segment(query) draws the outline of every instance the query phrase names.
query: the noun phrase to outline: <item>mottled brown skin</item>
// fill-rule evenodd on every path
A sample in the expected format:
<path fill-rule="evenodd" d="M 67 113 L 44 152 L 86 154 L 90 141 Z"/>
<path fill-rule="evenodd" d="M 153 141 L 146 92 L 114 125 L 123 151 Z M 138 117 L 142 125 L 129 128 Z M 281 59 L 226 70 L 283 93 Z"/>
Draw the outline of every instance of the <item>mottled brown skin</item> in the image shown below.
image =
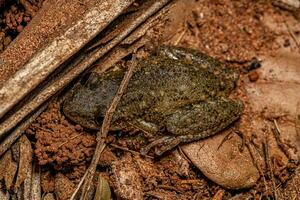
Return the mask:
<path fill-rule="evenodd" d="M 116 130 L 121 129 L 125 126 L 134 126 L 150 134 L 156 140 L 141 150 L 145 154 L 154 146 L 157 153 L 159 155 L 182 142 L 190 142 L 213 135 L 227 127 L 241 115 L 244 107 L 242 102 L 229 99 L 228 96 L 233 89 L 238 78 L 238 74 L 236 70 L 227 67 L 215 59 L 208 56 L 192 50 L 175 47 L 161 47 L 155 54 L 150 56 L 146 59 L 140 61 L 130 81 L 126 91 L 118 105 L 114 114 L 111 129 Z M 93 129 L 99 129 L 106 110 L 116 93 L 124 74 L 122 70 L 102 74 L 92 73 L 88 79 L 84 84 L 77 85 L 74 89 L 67 97 L 63 105 L 63 111 L 68 118 L 85 127 Z"/>

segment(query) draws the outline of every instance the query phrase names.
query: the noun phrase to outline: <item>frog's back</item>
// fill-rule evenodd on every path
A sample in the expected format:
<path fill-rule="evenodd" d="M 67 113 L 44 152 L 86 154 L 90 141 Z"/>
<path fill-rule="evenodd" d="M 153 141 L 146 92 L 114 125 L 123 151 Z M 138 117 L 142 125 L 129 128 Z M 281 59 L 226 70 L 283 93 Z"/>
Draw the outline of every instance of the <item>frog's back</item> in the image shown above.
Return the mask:
<path fill-rule="evenodd" d="M 203 68 L 183 62 L 164 57 L 153 56 L 141 62 L 140 62 L 131 79 L 126 92 L 122 98 L 119 108 L 120 112 L 124 115 L 137 115 L 146 112 L 158 112 L 159 115 L 170 113 L 174 109 L 179 106 L 191 103 L 198 101 L 211 99 L 220 94 L 220 91 L 224 90 L 221 80 L 214 74 Z"/>

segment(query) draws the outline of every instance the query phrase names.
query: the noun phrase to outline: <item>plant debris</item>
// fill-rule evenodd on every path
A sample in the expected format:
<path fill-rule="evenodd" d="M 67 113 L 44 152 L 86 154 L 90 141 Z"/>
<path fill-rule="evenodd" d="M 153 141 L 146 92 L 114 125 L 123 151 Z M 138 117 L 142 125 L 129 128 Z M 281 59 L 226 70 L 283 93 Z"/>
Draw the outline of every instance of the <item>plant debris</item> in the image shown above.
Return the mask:
<path fill-rule="evenodd" d="M 156 45 L 165 44 L 173 44 L 196 49 L 233 65 L 243 72 L 236 96 L 242 96 L 247 108 L 244 115 L 237 126 L 243 134 L 238 139 L 236 152 L 247 154 L 249 150 L 260 177 L 256 185 L 249 189 L 232 191 L 222 188 L 210 180 L 184 155 L 172 151 L 159 158 L 148 156 L 143 157 L 138 153 L 143 142 L 138 129 L 134 132 L 115 132 L 108 135 L 106 139 L 107 145 L 95 167 L 96 174 L 105 178 L 108 182 L 113 198 L 134 199 L 134 197 L 141 199 L 247 199 L 297 199 L 300 195 L 299 189 L 300 183 L 298 162 L 294 157 L 298 155 L 299 139 L 296 135 L 299 129 L 295 123 L 299 122 L 299 99 L 296 92 L 299 87 L 299 70 L 295 67 L 299 61 L 299 20 L 296 13 L 300 8 L 287 9 L 271 1 L 258 0 L 254 2 L 250 0 L 233 1 L 227 0 L 209 0 L 185 2 L 179 0 L 177 11 L 175 17 L 163 19 L 150 31 L 143 33 L 153 44 L 143 43 L 144 48 L 134 52 L 134 56 L 143 57 Z M 94 131 L 87 130 L 67 120 L 61 112 L 59 100 L 52 100 L 48 107 L 26 131 L 26 137 L 22 136 L 10 149 L 0 147 L 4 154 L 0 158 L 0 198 L 15 198 L 30 190 L 28 177 L 34 176 L 34 192 L 32 197 L 47 199 L 68 199 L 83 181 L 95 150 L 96 136 Z M 9 4 L 0 15 L 0 52 L 21 32 L 40 7 L 42 1 L 21 0 L 16 3 Z M 30 169 L 30 144 L 26 138 L 27 136 L 34 148 L 34 158 L 37 162 L 33 174 L 27 173 Z M 221 150 L 238 136 L 233 133 L 223 141 L 223 136 L 215 148 Z M 21 149 L 27 149 L 29 153 L 20 154 Z M 129 58 L 125 57 L 120 65 L 124 65 Z M 118 49 L 132 45 L 124 43 Z M 116 64 L 116 59 L 106 66 Z M 283 49 L 285 53 L 277 54 Z M 205 146 L 196 147 L 203 150 Z M 134 6 L 140 5 L 138 0 Z M 265 139 L 262 135 L 269 135 Z M 246 148 L 239 148 L 245 144 Z M 98 182 L 94 179 L 94 186 Z M 94 48 L 99 48 L 98 44 Z"/>

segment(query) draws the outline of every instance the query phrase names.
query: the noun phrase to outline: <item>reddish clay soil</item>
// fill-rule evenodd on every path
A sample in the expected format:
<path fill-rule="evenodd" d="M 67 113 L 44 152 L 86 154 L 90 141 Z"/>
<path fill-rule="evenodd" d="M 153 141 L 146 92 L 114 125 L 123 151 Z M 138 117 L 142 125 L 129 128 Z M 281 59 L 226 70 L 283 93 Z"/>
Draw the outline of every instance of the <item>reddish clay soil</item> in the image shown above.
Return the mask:
<path fill-rule="evenodd" d="M 71 179 L 79 179 L 83 174 L 89 161 L 90 161 L 94 151 L 95 141 L 95 135 L 86 132 L 78 125 L 74 125 L 70 124 L 60 112 L 60 107 L 58 103 L 51 103 L 46 112 L 42 113 L 27 131 L 28 135 L 34 135 L 36 141 L 35 144 L 35 154 L 37 158 L 38 164 L 43 166 L 46 165 L 53 167 L 54 170 L 68 172 L 64 174 Z"/>
<path fill-rule="evenodd" d="M 242 67 L 249 64 L 253 59 L 261 55 L 270 55 L 281 46 L 288 47 L 291 41 L 287 39 L 280 43 L 275 38 L 279 36 L 261 22 L 266 16 L 271 15 L 278 21 L 284 20 L 286 16 L 290 16 L 294 14 L 275 7 L 269 2 L 261 0 L 257 1 L 245 0 L 238 1 L 226 0 L 205 0 L 196 2 L 195 6 L 186 9 L 187 13 L 183 23 L 180 22 L 178 26 L 171 28 L 173 38 L 161 42 L 171 43 L 179 38 L 179 46 L 197 49 L 221 60 Z M 135 171 L 140 176 L 131 175 L 132 179 L 128 179 L 128 185 L 133 184 L 138 185 L 148 199 L 210 199 L 223 193 L 223 199 L 227 199 L 239 193 L 242 198 L 249 195 L 257 199 L 272 196 L 272 191 L 264 188 L 272 188 L 269 172 L 265 172 L 266 184 L 262 179 L 254 188 L 244 191 L 231 191 L 222 189 L 221 187 L 205 178 L 203 174 L 189 163 L 183 161 L 176 157 L 176 152 L 169 153 L 158 159 L 149 157 L 141 158 L 138 153 L 143 143 L 138 134 L 114 133 L 109 136 L 109 145 L 105 150 L 99 163 L 98 171 L 108 178 L 113 190 L 118 191 L 121 196 L 127 194 L 129 188 L 124 188 L 118 185 L 118 171 L 127 167 L 129 171 Z M 88 166 L 94 151 L 95 143 L 95 132 L 87 130 L 67 120 L 61 112 L 59 102 L 55 101 L 50 104 L 47 109 L 30 127 L 26 132 L 34 145 L 35 158 L 42 167 L 42 177 L 41 181 L 43 192 L 55 192 L 55 181 L 62 173 L 74 183 L 78 183 Z M 22 1 L 9 6 L 0 15 L 0 53 L 10 43 L 30 20 L 41 5 L 41 1 L 35 1 L 28 6 L 29 1 Z M 282 164 L 278 161 L 275 165 L 275 175 L 284 183 L 290 174 L 289 169 L 293 170 L 295 166 L 291 163 L 290 167 L 282 169 Z M 254 72 L 250 72 L 249 77 L 250 81 L 255 81 L 260 77 Z M 158 33 L 162 30 L 154 30 Z"/>
<path fill-rule="evenodd" d="M 181 44 L 198 49 L 210 55 L 225 61 L 236 62 L 241 63 L 246 62 L 254 58 L 259 54 L 266 52 L 268 52 L 277 46 L 274 42 L 275 36 L 262 22 L 263 15 L 273 9 L 273 6 L 269 3 L 265 3 L 265 1 L 257 1 L 254 3 L 251 1 L 236 1 L 225 0 L 221 1 L 202 1 L 197 7 L 192 10 L 192 19 L 186 22 L 187 29 L 188 31 L 182 39 Z"/>
<path fill-rule="evenodd" d="M 3 9 L 3 10 L 0 14 L 0 54 L 10 43 L 24 28 L 31 20 L 42 5 L 43 1 L 44 0 L 37 0 L 31 1 L 25 0 L 21 0 L 16 3 L 16 1 L 9 1 L 7 5 Z"/>
<path fill-rule="evenodd" d="M 276 35 L 261 22 L 266 15 L 276 15 L 279 20 L 287 14 L 266 1 L 259 1 L 253 2 L 248 0 L 238 1 L 224 0 L 220 1 L 200 1 L 196 7 L 190 8 L 184 22 L 180 24 L 180 28 L 176 29 L 174 38 L 181 37 L 178 45 L 197 49 L 221 60 L 235 64 L 239 67 L 247 65 L 255 58 L 261 55 L 269 55 L 283 44 L 276 42 Z M 137 154 L 143 143 L 137 134 L 112 134 L 109 138 L 110 144 L 105 151 L 99 163 L 101 173 L 108 177 L 111 187 L 121 195 L 136 194 L 142 190 L 148 198 L 179 199 L 188 199 L 192 197 L 196 199 L 209 199 L 222 192 L 224 199 L 232 196 L 237 192 L 231 191 L 225 191 L 219 186 L 208 180 L 194 167 L 188 163 L 182 166 L 181 161 L 174 159 L 174 153 L 168 154 L 159 159 L 142 158 Z M 35 155 L 40 165 L 44 166 L 42 183 L 44 192 L 50 192 L 54 191 L 55 174 L 59 172 L 65 172 L 66 176 L 76 184 L 88 165 L 92 155 L 95 142 L 95 137 L 94 133 L 84 131 L 79 125 L 74 125 L 65 119 L 59 108 L 59 103 L 54 103 L 49 106 L 48 110 L 43 113 L 31 127 L 29 132 L 35 135 Z M 258 185 L 245 193 L 256 198 L 272 196 L 272 190 L 265 190 L 267 184 L 267 188 L 271 188 L 270 174 L 267 170 L 265 176 L 267 183 L 260 180 Z M 130 171 L 136 171 L 138 175 L 134 174 L 128 175 L 129 179 L 125 188 L 119 185 L 120 169 L 126 169 Z M 275 168 L 275 174 L 284 181 L 289 175 L 288 171 L 281 171 L 283 163 L 276 163 Z M 249 74 L 250 81 L 256 81 L 259 77 L 253 72 Z M 141 188 L 128 191 L 131 184 Z M 49 167 L 55 169 L 54 173 L 49 171 Z M 168 40 L 163 43 L 173 43 Z M 134 151 L 133 154 L 127 151 Z"/>

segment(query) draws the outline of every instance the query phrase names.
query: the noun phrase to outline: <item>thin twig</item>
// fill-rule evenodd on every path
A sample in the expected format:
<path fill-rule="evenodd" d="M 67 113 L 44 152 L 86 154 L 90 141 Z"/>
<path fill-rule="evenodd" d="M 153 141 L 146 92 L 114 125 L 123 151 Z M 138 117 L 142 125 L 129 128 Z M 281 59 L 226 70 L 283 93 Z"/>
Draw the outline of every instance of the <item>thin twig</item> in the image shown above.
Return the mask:
<path fill-rule="evenodd" d="M 256 159 L 255 154 L 252 149 L 249 141 L 250 141 L 246 136 L 239 131 L 235 131 L 234 133 L 238 134 L 242 139 L 242 141 L 243 139 L 246 146 L 249 151 L 250 155 L 255 166 L 259 172 L 262 177 L 264 178 L 264 174 L 263 171 L 260 166 Z"/>
<path fill-rule="evenodd" d="M 163 190 L 176 191 L 177 193 L 181 193 L 180 192 L 179 188 L 173 186 L 167 185 L 160 185 L 156 186 L 156 188 L 163 189 Z"/>
<path fill-rule="evenodd" d="M 141 153 L 136 151 L 131 150 L 127 148 L 119 146 L 115 144 L 110 144 L 111 147 L 112 145 L 112 147 L 120 149 L 124 151 L 127 151 L 133 154 L 137 155 L 141 155 Z M 154 157 L 147 155 L 142 155 L 145 157 L 152 159 L 154 159 Z"/>
<path fill-rule="evenodd" d="M 217 149 L 218 151 L 222 145 L 227 141 L 231 139 L 230 137 L 232 134 L 231 130 L 222 140 Z"/>
<path fill-rule="evenodd" d="M 137 126 L 134 124 L 130 122 L 127 122 L 128 124 L 139 131 L 143 132 L 144 133 L 146 137 L 151 137 L 152 135 L 152 134 L 142 128 Z"/>
<path fill-rule="evenodd" d="M 239 135 L 244 141 L 244 143 L 246 146 L 249 152 L 252 159 L 254 165 L 257 169 L 259 173 L 263 180 L 266 191 L 268 190 L 268 188 L 264 174 L 262 169 L 255 156 L 255 152 L 254 154 L 252 147 L 251 149 L 251 145 L 249 141 L 250 141 L 246 136 L 239 131 L 235 131 L 235 133 Z"/>
<path fill-rule="evenodd" d="M 201 184 L 201 181 L 198 179 L 186 179 L 188 180 L 177 179 L 176 181 L 180 182 L 180 184 L 193 184 L 193 185 L 197 184 Z"/>
<path fill-rule="evenodd" d="M 97 144 L 95 152 L 92 161 L 88 170 L 88 173 L 85 179 L 82 191 L 81 200 L 85 200 L 87 197 L 88 193 L 92 180 L 93 177 L 96 170 L 96 167 L 100 158 L 101 154 L 106 146 L 105 140 L 107 136 L 110 126 L 110 124 L 112 120 L 113 114 L 122 96 L 128 85 L 130 79 L 133 73 L 134 68 L 136 64 L 137 63 L 132 63 L 129 67 L 128 71 L 125 75 L 121 83 L 116 95 L 112 101 L 105 115 L 101 129 L 97 134 Z"/>
<path fill-rule="evenodd" d="M 287 182 L 281 182 L 276 186 L 276 190 L 278 190 L 281 186 L 285 184 Z M 292 180 L 290 179 L 295 180 L 291 178 L 294 176 L 293 175 L 289 175 L 289 177 L 285 179 L 288 180 Z M 280 171 L 282 170 L 277 170 Z"/>
<path fill-rule="evenodd" d="M 286 27 L 288 32 L 294 41 L 295 43 L 298 48 L 299 49 L 300 49 L 300 45 L 296 37 L 292 31 L 289 26 L 285 21 L 284 23 Z"/>
<path fill-rule="evenodd" d="M 81 133 L 77 135 L 67 139 L 68 140 L 64 142 L 57 147 L 59 148 L 66 144 L 72 140 L 84 134 L 82 133 Z"/>
<path fill-rule="evenodd" d="M 54 134 L 54 131 L 41 127 L 34 124 L 31 124 L 32 127 L 42 130 L 46 132 L 48 132 Z"/>
<path fill-rule="evenodd" d="M 276 119 L 273 120 L 275 126 L 275 130 L 273 127 L 272 130 L 272 131 L 276 140 L 277 144 L 279 147 L 283 152 L 289 160 L 292 160 L 292 157 L 288 150 L 288 149 L 284 143 L 283 142 L 280 136 L 281 134 L 280 130 L 277 123 Z"/>
<path fill-rule="evenodd" d="M 84 175 L 81 179 L 75 190 L 70 199 L 71 200 L 75 200 L 76 197 L 85 179 L 88 173 L 88 170 L 87 170 Z"/>
<path fill-rule="evenodd" d="M 191 160 L 190 161 L 189 157 L 187 157 L 185 153 L 183 151 L 180 145 L 176 148 L 178 148 L 179 153 L 185 160 L 191 164 L 193 164 Z M 203 144 L 202 146 L 199 150 L 204 146 Z"/>
<path fill-rule="evenodd" d="M 184 28 L 184 29 L 180 34 L 179 36 L 174 43 L 174 46 L 178 45 L 179 43 L 182 39 L 186 33 L 186 28 Z"/>
<path fill-rule="evenodd" d="M 213 200 L 222 200 L 224 195 L 225 191 L 224 189 L 219 189 L 214 195 L 212 199 Z"/>
<path fill-rule="evenodd" d="M 266 165 L 269 169 L 270 170 L 272 186 L 272 190 L 274 198 L 274 200 L 275 200 L 279 199 L 276 197 L 278 197 L 276 187 L 274 175 L 272 165 L 270 160 L 269 149 L 269 145 L 268 141 L 265 136 L 263 140 L 263 146 L 264 148 Z"/>

